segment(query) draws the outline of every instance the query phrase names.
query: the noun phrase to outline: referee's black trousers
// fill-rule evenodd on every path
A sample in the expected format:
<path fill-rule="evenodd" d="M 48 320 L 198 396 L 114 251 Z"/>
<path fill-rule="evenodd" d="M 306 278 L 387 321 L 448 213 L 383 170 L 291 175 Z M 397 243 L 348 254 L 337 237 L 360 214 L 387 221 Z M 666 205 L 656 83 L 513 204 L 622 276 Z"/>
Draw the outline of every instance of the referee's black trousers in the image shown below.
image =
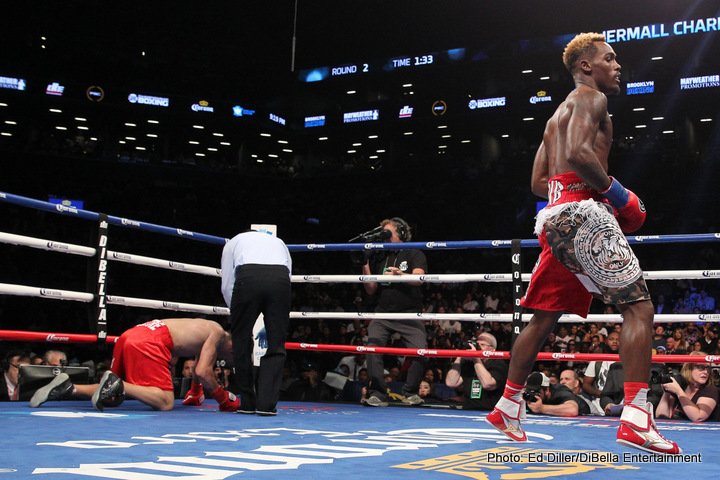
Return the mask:
<path fill-rule="evenodd" d="M 236 267 L 235 279 L 230 308 L 230 322 L 236 380 L 241 398 L 241 410 L 255 410 L 265 412 L 275 411 L 278 400 L 286 354 L 284 345 L 287 334 L 291 297 L 291 286 L 288 269 L 281 265 L 269 265 L 250 264 Z M 261 359 L 256 379 L 253 373 L 253 327 L 260 313 L 263 313 L 267 339 L 267 351 Z"/>

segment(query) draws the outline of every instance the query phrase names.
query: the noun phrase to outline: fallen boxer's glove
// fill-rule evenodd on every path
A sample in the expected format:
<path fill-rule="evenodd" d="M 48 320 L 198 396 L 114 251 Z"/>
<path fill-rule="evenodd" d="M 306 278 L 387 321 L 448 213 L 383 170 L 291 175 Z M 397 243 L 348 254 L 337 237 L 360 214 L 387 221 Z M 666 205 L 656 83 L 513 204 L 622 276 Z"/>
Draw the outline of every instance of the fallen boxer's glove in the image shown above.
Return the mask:
<path fill-rule="evenodd" d="M 233 393 L 226 390 L 221 386 L 218 386 L 210 395 L 219 403 L 220 411 L 229 412 L 234 412 L 238 410 L 240 406 L 240 400 Z"/>

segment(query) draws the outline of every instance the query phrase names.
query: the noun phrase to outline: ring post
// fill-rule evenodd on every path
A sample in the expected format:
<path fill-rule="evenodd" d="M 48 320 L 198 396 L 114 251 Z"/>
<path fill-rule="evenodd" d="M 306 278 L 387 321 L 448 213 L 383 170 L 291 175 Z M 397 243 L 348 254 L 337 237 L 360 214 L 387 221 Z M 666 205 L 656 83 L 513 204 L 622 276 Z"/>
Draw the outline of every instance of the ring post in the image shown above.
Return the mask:
<path fill-rule="evenodd" d="M 91 330 L 97 332 L 97 342 L 100 347 L 105 349 L 107 333 L 107 317 L 106 294 L 106 282 L 108 262 L 107 257 L 108 223 L 108 219 L 107 215 L 101 213 L 99 218 L 98 229 L 96 291 L 95 320 L 91 326 Z"/>
<path fill-rule="evenodd" d="M 520 301 L 523 295 L 522 274 L 522 266 L 521 243 L 521 239 L 512 239 L 511 244 L 511 256 L 513 303 L 512 336 L 511 344 L 513 344 L 523 328 L 522 315 L 522 307 Z"/>

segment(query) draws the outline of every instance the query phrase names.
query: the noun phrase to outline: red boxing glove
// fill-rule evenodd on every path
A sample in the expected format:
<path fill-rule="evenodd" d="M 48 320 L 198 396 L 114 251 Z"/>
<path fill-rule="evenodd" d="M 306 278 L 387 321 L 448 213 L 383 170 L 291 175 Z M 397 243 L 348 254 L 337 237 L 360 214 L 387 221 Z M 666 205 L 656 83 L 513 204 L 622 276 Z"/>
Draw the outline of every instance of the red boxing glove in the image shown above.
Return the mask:
<path fill-rule="evenodd" d="M 218 386 L 210 395 L 218 402 L 220 411 L 229 412 L 234 412 L 238 410 L 240 406 L 240 400 L 233 393 L 226 390 L 221 386 Z"/>
<path fill-rule="evenodd" d="M 200 406 L 205 399 L 204 392 L 202 385 L 193 381 L 190 388 L 187 392 L 182 403 L 183 405 L 192 406 Z"/>
<path fill-rule="evenodd" d="M 644 204 L 634 192 L 628 190 L 629 201 L 624 207 L 617 209 L 617 219 L 622 231 L 626 233 L 631 233 L 641 228 L 645 221 L 646 217 L 646 210 Z"/>
<path fill-rule="evenodd" d="M 617 179 L 610 177 L 611 182 L 606 190 L 600 192 L 616 210 L 616 216 L 620 227 L 623 232 L 628 233 L 635 231 L 642 227 L 646 218 L 646 212 L 644 204 L 635 193 L 623 187 Z"/>

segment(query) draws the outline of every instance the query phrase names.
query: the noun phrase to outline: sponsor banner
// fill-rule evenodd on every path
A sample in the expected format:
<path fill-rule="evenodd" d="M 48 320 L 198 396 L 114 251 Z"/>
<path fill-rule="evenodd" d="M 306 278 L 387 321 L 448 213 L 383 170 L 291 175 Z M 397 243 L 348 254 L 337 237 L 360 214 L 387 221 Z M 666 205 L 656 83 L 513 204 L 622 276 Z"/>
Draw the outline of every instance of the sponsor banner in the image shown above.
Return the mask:
<path fill-rule="evenodd" d="M 27 86 L 27 82 L 21 78 L 8 77 L 0 76 L 0 88 L 5 89 L 17 90 L 22 91 L 26 90 Z"/>
<path fill-rule="evenodd" d="M 630 82 L 626 84 L 626 95 L 635 95 L 650 94 L 655 92 L 655 86 L 654 81 L 643 81 L 639 82 Z"/>
<path fill-rule="evenodd" d="M 53 83 L 47 85 L 45 94 L 49 95 L 58 96 L 62 96 L 64 92 L 65 86 L 62 85 L 57 82 L 53 82 Z"/>
<path fill-rule="evenodd" d="M 130 93 L 128 96 L 129 103 L 136 104 L 140 104 L 154 106 L 169 107 L 170 103 L 170 99 L 166 97 L 161 97 L 139 94 L 134 93 Z"/>
<path fill-rule="evenodd" d="M 352 123 L 368 121 L 375 121 L 379 119 L 379 109 L 374 109 L 372 110 L 361 111 L 344 113 L 343 118 L 343 123 Z"/>
<path fill-rule="evenodd" d="M 214 113 L 214 107 L 210 106 L 208 101 L 202 100 L 190 106 L 191 110 L 197 112 L 203 112 Z"/>
<path fill-rule="evenodd" d="M 304 122 L 305 128 L 308 128 L 324 126 L 326 121 L 325 115 L 318 115 L 316 116 L 311 116 L 305 117 Z"/>
<path fill-rule="evenodd" d="M 706 76 L 686 77 L 680 79 L 680 89 L 684 90 L 720 87 L 720 75 L 704 75 Z"/>
<path fill-rule="evenodd" d="M 248 109 L 238 105 L 232 107 L 233 116 L 237 117 L 248 116 L 252 116 L 256 113 L 255 110 Z"/>
<path fill-rule="evenodd" d="M 471 110 L 482 109 L 487 108 L 502 107 L 506 106 L 506 97 L 494 97 L 496 98 L 474 99 L 470 100 L 467 107 Z"/>

